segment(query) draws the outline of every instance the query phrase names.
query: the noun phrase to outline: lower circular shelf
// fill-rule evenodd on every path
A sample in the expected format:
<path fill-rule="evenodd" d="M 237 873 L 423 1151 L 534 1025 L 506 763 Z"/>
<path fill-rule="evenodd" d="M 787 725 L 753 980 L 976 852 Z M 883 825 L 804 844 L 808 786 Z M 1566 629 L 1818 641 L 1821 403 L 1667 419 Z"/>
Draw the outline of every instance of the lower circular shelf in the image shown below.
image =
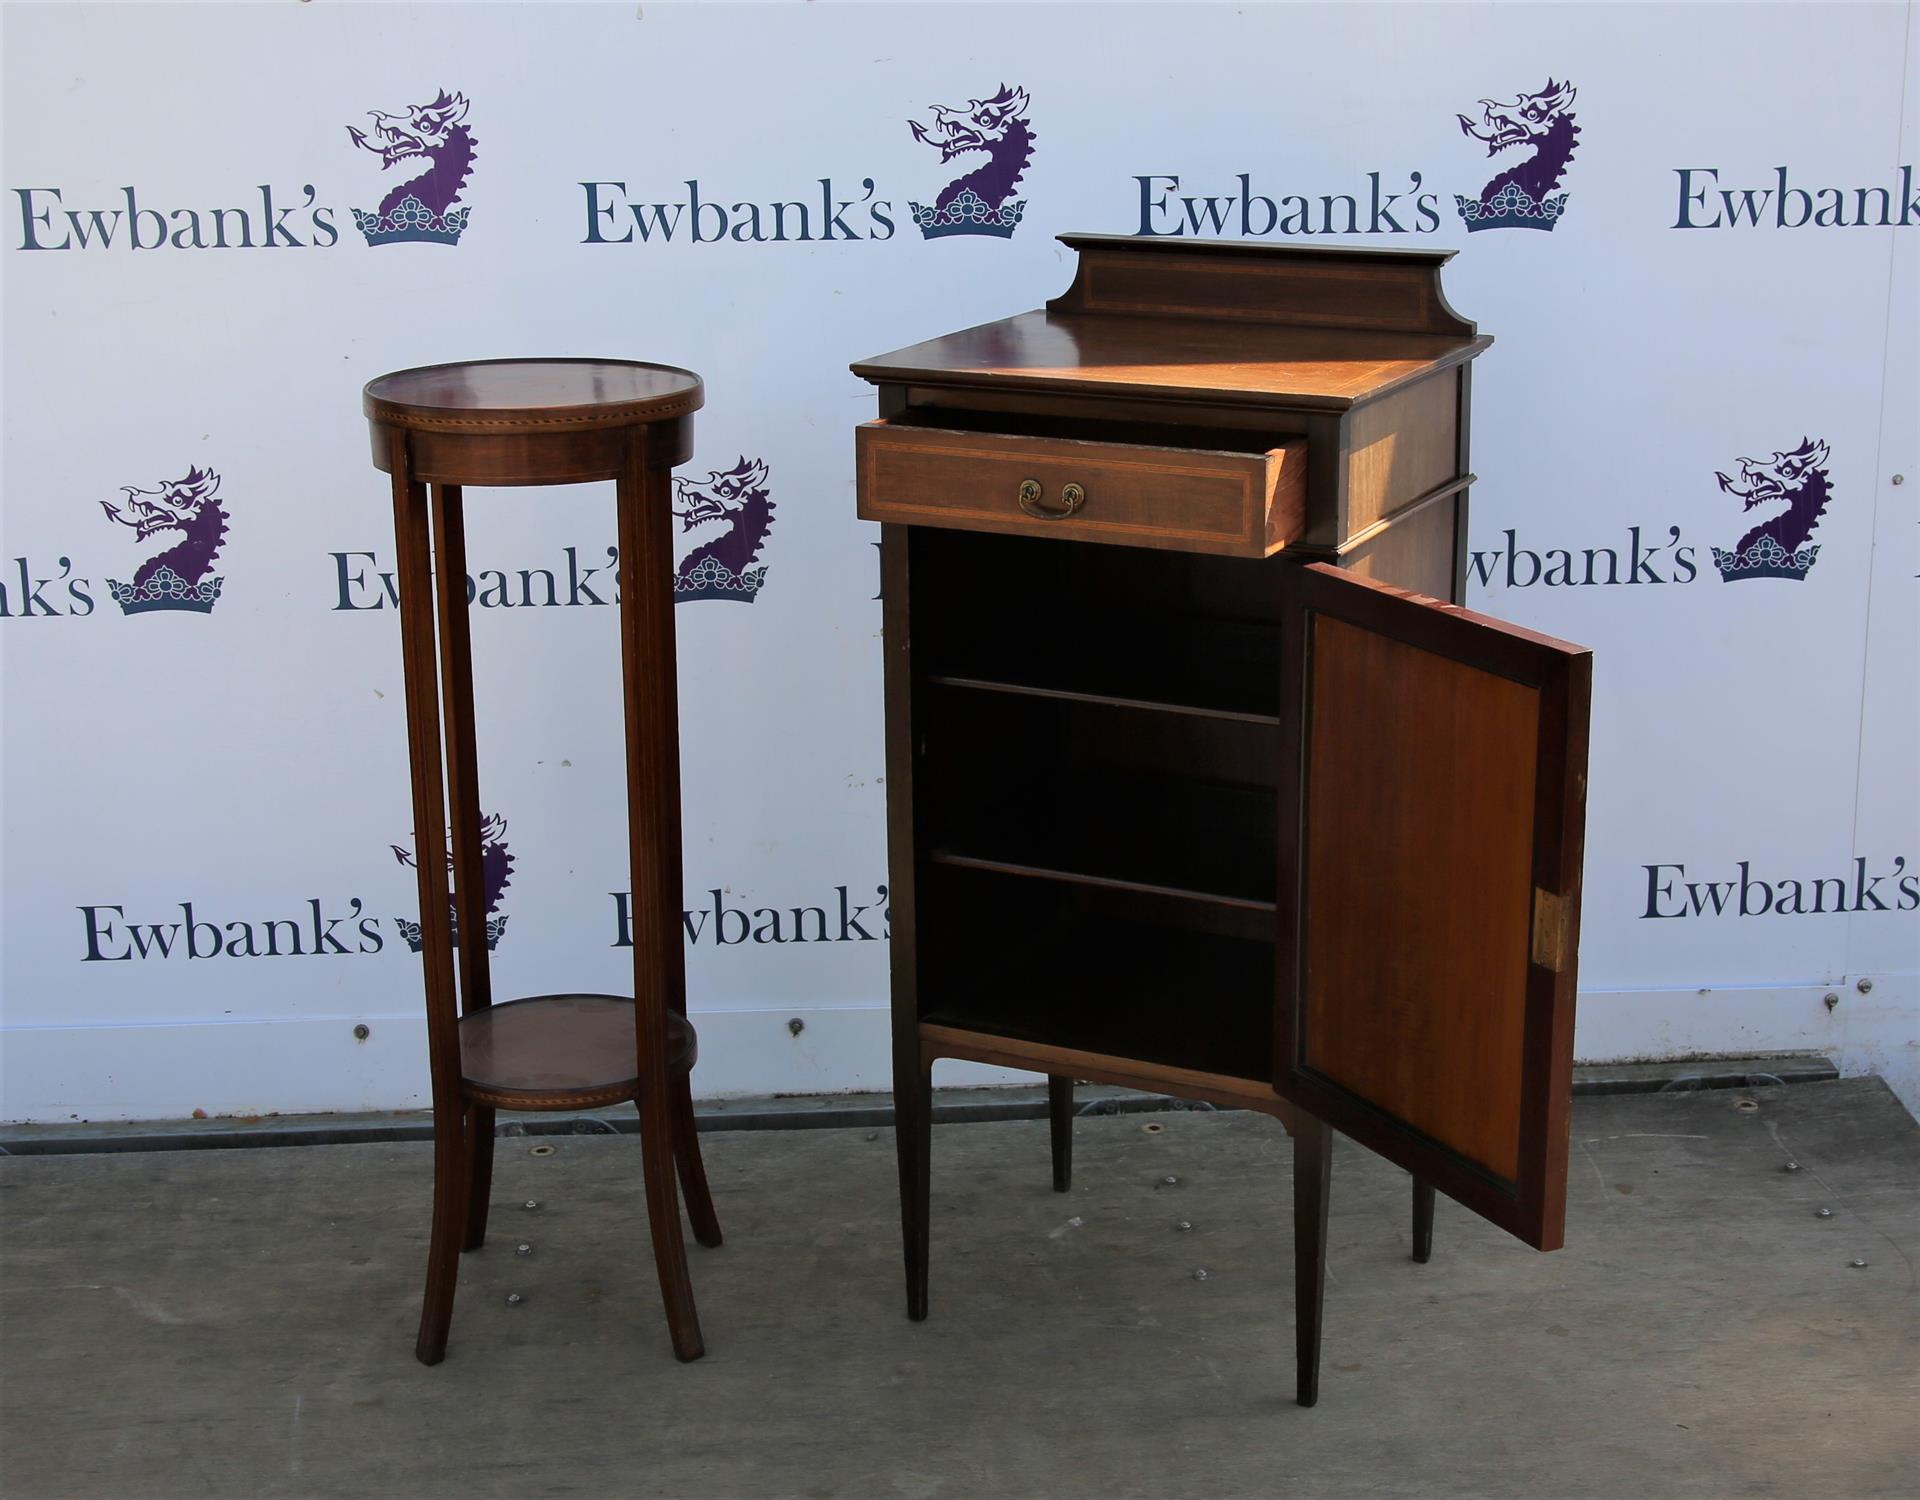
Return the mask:
<path fill-rule="evenodd" d="M 498 1003 L 462 1017 L 459 1023 L 464 1095 L 475 1102 L 512 1109 L 549 1110 L 595 1107 L 637 1097 L 639 1090 L 634 1002 L 630 997 L 596 994 L 555 994 Z M 698 1053 L 695 1031 L 684 1017 L 668 1012 L 668 1071 L 689 1071 Z"/>

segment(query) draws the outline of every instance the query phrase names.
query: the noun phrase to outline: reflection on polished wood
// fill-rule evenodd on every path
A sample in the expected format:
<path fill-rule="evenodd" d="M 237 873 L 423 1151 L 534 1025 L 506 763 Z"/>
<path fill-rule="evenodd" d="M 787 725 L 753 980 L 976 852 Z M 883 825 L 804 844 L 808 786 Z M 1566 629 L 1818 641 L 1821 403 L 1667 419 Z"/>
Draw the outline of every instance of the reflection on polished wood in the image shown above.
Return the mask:
<path fill-rule="evenodd" d="M 1471 359 L 1492 340 L 1411 333 L 1230 325 L 1205 320 L 1131 319 L 1063 312 L 1032 311 L 918 344 L 851 368 L 867 379 L 1091 393 L 1120 389 L 1128 396 L 1174 399 L 1234 399 L 1259 406 L 1340 411 Z"/>

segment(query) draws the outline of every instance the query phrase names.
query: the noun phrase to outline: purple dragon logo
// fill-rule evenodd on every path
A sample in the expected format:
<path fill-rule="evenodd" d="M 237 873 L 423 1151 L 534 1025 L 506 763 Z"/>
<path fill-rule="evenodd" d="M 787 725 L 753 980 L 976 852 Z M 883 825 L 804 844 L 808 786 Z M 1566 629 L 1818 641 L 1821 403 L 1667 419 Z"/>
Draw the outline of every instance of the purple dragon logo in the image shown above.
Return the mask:
<path fill-rule="evenodd" d="M 1518 227 L 1551 231 L 1564 211 L 1568 193 L 1553 193 L 1572 158 L 1580 131 L 1570 110 L 1576 94 L 1573 85 L 1549 79 L 1544 89 L 1509 103 L 1481 99 L 1482 119 L 1478 125 L 1466 115 L 1456 116 L 1463 133 L 1486 144 L 1489 158 L 1516 147 L 1531 148 L 1531 155 L 1488 181 L 1477 199 L 1456 195 L 1456 205 L 1469 233 L 1491 228 Z"/>
<path fill-rule="evenodd" d="M 219 475 L 193 466 L 181 480 L 164 481 L 150 491 L 122 485 L 125 502 L 101 502 L 109 521 L 133 528 L 137 542 L 164 532 L 181 532 L 181 540 L 147 560 L 135 572 L 131 585 L 107 578 L 108 590 L 127 616 L 157 610 L 181 610 L 209 614 L 220 594 L 223 578 L 209 575 L 226 534 L 229 517 L 215 499 L 221 481 Z"/>
<path fill-rule="evenodd" d="M 1821 549 L 1808 541 L 1826 507 L 1831 491 L 1826 465 L 1830 452 L 1827 442 L 1805 438 L 1791 451 L 1773 453 L 1770 460 L 1739 458 L 1740 481 L 1715 471 L 1721 489 L 1744 500 L 1743 510 L 1785 503 L 1783 507 L 1742 536 L 1733 551 L 1713 547 L 1714 562 L 1724 582 L 1761 577 L 1804 579 Z"/>
<path fill-rule="evenodd" d="M 347 126 L 353 144 L 380 157 L 384 173 L 399 169 L 398 180 L 373 214 L 353 209 L 353 218 L 370 246 L 411 241 L 455 245 L 468 222 L 471 208 L 456 206 L 470 174 L 476 143 L 464 121 L 469 106 L 465 96 L 441 90 L 431 103 L 411 106 L 401 115 L 369 110 L 373 124 L 370 132 Z"/>
<path fill-rule="evenodd" d="M 681 523 L 675 540 L 676 572 L 674 585 L 676 602 L 701 599 L 723 599 L 752 604 L 764 581 L 767 566 L 754 563 L 771 527 L 774 506 L 767 492 L 768 464 L 743 456 L 726 471 L 710 471 L 704 484 L 675 476 L 673 513 Z"/>
<path fill-rule="evenodd" d="M 939 194 L 933 207 L 909 203 L 915 221 L 927 239 L 966 234 L 1009 238 L 1020 221 L 1027 203 L 1011 196 L 1032 158 L 1034 137 L 1026 117 L 1030 102 L 1026 91 L 1004 85 L 991 98 L 970 100 L 964 109 L 933 105 L 931 126 L 912 119 L 908 123 L 916 141 L 939 148 L 943 165 L 964 154 L 986 153 L 987 163 L 953 181 Z"/>
<path fill-rule="evenodd" d="M 504 915 L 494 915 L 509 884 L 514 862 L 505 840 L 506 826 L 503 817 L 483 816 L 481 832 L 481 867 L 484 902 L 486 948 L 492 952 L 504 934 L 508 918 Z M 412 952 L 419 952 L 422 945 L 421 924 L 403 917 L 395 917 L 395 923 Z M 389 847 L 400 864 L 417 868 L 413 851 L 396 844 Z M 450 928 L 457 942 L 457 918 L 450 895 Z M 450 874 L 453 868 L 450 848 L 446 856 Z"/>

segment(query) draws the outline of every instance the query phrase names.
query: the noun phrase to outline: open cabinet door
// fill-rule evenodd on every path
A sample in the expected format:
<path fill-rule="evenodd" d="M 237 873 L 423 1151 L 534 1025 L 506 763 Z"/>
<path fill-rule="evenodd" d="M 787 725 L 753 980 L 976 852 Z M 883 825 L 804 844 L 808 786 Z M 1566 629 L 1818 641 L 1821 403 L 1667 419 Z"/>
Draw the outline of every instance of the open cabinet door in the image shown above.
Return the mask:
<path fill-rule="evenodd" d="M 1563 1240 L 1591 671 L 1589 651 L 1315 564 L 1288 571 L 1284 603 L 1275 1090 L 1538 1249 L 1557 1249 Z"/>

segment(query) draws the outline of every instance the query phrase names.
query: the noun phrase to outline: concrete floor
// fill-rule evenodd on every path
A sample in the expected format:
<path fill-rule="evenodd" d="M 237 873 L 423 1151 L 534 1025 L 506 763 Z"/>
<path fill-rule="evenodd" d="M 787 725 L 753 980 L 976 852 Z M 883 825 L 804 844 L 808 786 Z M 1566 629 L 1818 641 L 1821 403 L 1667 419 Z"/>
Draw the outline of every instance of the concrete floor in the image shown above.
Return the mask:
<path fill-rule="evenodd" d="M 1919 1128 L 1877 1080 L 1586 1100 L 1576 1104 L 1567 1250 L 1540 1256 L 1442 1199 L 1432 1264 L 1408 1261 L 1406 1176 L 1342 1140 L 1336 1159 L 1322 1402 L 1311 1412 L 1293 1406 L 1288 1145 L 1274 1122 L 1239 1113 L 1081 1119 L 1072 1195 L 1049 1191 L 1044 1123 L 969 1124 L 936 1129 L 933 1317 L 919 1326 L 903 1318 L 890 1131 L 716 1132 L 703 1137 L 728 1245 L 691 1254 L 710 1355 L 685 1368 L 670 1359 L 641 1215 L 636 1142 L 604 1135 L 500 1142 L 493 1240 L 465 1262 L 448 1361 L 429 1371 L 411 1359 L 428 1210 L 430 1148 L 418 1143 L 1 1159 L 0 1490 L 11 1500 L 46 1497 L 659 1495 L 676 1497 L 1271 1496 L 1912 1496 L 1920 1486 Z"/>

